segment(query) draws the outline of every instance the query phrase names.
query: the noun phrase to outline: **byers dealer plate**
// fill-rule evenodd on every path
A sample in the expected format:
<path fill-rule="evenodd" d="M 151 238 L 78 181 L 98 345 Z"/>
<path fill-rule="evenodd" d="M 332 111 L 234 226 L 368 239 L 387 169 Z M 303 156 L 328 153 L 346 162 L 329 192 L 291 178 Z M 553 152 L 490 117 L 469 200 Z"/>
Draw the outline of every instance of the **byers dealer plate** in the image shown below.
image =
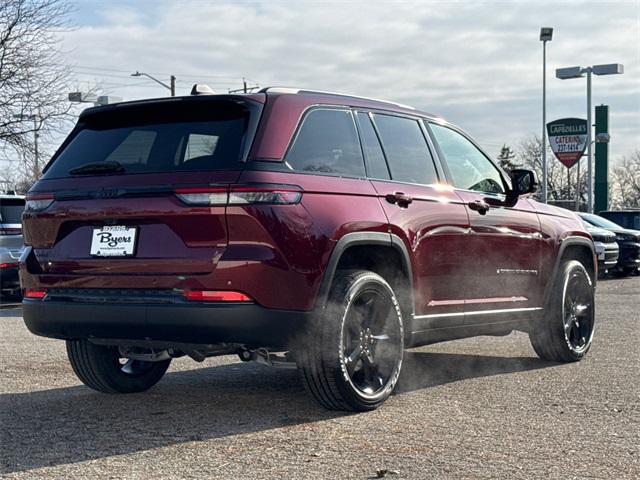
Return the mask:
<path fill-rule="evenodd" d="M 92 256 L 111 257 L 121 257 L 134 255 L 137 232 L 137 227 L 115 226 L 106 226 L 93 229 L 92 240 L 90 253 Z"/>

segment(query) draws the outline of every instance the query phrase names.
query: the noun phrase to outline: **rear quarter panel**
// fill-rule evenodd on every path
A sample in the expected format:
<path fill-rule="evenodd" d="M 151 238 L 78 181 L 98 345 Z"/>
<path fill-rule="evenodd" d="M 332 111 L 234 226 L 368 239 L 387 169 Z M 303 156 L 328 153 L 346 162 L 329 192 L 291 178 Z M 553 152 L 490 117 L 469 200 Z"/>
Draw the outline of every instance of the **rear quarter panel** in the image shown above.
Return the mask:
<path fill-rule="evenodd" d="M 313 308 L 329 258 L 337 241 L 346 234 L 354 232 L 387 232 L 387 219 L 376 197 L 376 193 L 369 181 L 364 179 L 276 172 L 254 171 L 247 170 L 241 176 L 240 183 L 252 183 L 257 182 L 296 185 L 304 190 L 301 202 L 296 205 L 268 206 L 230 206 L 227 210 L 227 220 L 229 236 L 229 246 L 218 268 L 224 268 L 224 276 L 231 285 L 247 285 L 248 291 L 253 292 L 257 301 L 265 307 L 306 310 Z M 229 264 L 230 255 L 238 254 L 237 259 L 247 258 L 241 253 L 258 248 L 271 260 L 256 262 L 241 260 Z"/>

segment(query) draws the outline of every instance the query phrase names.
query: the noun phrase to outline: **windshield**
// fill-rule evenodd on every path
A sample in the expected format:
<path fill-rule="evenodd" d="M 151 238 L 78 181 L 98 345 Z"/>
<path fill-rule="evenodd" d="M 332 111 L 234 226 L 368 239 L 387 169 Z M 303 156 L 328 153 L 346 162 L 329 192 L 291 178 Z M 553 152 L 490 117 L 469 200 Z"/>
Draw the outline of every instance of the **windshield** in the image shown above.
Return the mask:
<path fill-rule="evenodd" d="M 45 171 L 44 178 L 60 178 L 83 174 L 129 174 L 159 172 L 203 170 L 231 170 L 241 168 L 250 116 L 249 110 L 238 103 L 226 101 L 196 103 L 190 102 L 176 105 L 168 104 L 150 104 L 113 111 L 97 112 L 81 120 L 72 137 Z"/>
<path fill-rule="evenodd" d="M 581 214 L 582 218 L 591 224 L 601 228 L 610 229 L 624 229 L 621 226 L 611 221 L 597 215 L 591 214 Z"/>

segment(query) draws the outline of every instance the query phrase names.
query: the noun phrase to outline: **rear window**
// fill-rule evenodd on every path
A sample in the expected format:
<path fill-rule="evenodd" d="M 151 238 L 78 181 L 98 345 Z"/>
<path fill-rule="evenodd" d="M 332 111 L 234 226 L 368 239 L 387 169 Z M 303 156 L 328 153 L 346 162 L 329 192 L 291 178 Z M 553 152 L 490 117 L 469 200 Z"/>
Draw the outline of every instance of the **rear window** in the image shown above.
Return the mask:
<path fill-rule="evenodd" d="M 45 171 L 44 178 L 58 178 L 71 176 L 70 171 L 90 164 L 118 162 L 127 174 L 199 170 L 229 170 L 241 168 L 252 114 L 245 106 L 230 101 L 204 102 L 185 102 L 181 104 L 150 104 L 95 113 L 82 118 L 72 137 L 54 159 Z"/>
<path fill-rule="evenodd" d="M 25 207 L 25 200 L 21 198 L 0 198 L 0 223 L 9 224 L 21 224 L 21 216 Z"/>

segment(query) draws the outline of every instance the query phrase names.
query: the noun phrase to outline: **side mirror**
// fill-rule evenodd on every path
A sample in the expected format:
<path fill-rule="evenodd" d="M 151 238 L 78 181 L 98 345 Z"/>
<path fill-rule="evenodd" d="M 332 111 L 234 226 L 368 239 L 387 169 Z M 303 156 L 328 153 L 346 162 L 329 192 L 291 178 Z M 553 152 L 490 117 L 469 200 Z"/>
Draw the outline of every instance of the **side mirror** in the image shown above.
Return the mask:
<path fill-rule="evenodd" d="M 533 170 L 519 169 L 514 169 L 511 171 L 512 185 L 512 190 L 510 194 L 518 197 L 524 195 L 534 193 L 537 191 L 538 183 L 536 174 Z"/>
<path fill-rule="evenodd" d="M 500 206 L 512 207 L 516 205 L 519 197 L 525 195 L 537 192 L 538 183 L 535 171 L 523 169 L 514 169 L 510 171 L 512 183 L 512 188 L 506 194 L 504 201 L 499 201 L 492 198 L 486 198 L 485 201 L 491 205 Z"/>

